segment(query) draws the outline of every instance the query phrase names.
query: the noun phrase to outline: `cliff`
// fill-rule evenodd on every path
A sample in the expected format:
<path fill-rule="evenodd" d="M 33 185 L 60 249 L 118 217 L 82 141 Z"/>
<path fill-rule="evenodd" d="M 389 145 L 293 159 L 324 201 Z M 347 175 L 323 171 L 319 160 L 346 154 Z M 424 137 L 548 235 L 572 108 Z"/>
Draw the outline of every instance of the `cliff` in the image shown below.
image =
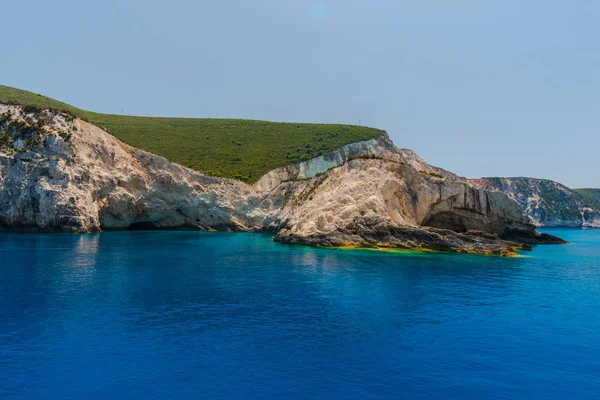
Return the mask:
<path fill-rule="evenodd" d="M 471 187 L 463 183 L 433 176 L 418 171 L 408 165 L 394 161 L 374 159 L 355 159 L 306 183 L 304 187 L 295 187 L 282 214 L 283 226 L 275 239 L 287 243 L 351 247 L 399 248 L 498 254 L 509 254 L 524 246 L 498 240 L 502 237 L 525 241 L 535 241 L 540 240 L 516 203 L 499 192 L 489 192 Z"/>
<path fill-rule="evenodd" d="M 13 105 L 0 105 L 0 230 L 88 232 L 111 229 L 203 229 L 276 232 L 277 241 L 327 246 L 388 247 L 499 254 L 514 254 L 515 250 L 528 247 L 504 239 L 534 242 L 556 241 L 550 237 L 537 234 L 516 203 L 504 194 L 473 188 L 463 180 L 444 170 L 430 166 L 412 152 L 396 148 L 385 134 L 370 140 L 350 144 L 328 154 L 301 163 L 272 170 L 253 185 L 230 179 L 211 177 L 124 144 L 102 129 L 64 113 L 49 110 L 41 111 Z"/>
<path fill-rule="evenodd" d="M 308 160 L 334 151 L 348 144 L 370 140 L 381 135 L 384 131 L 370 127 L 338 124 L 291 123 L 236 119 L 204 118 L 149 117 L 97 113 L 81 109 L 48 97 L 0 84 L 0 103 L 25 105 L 29 110 L 50 109 L 59 110 L 86 121 L 105 130 L 122 142 L 131 146 L 168 159 L 178 164 L 207 175 L 239 180 L 249 183 L 254 183 L 265 174 L 274 169 Z"/>
<path fill-rule="evenodd" d="M 600 196 L 594 198 L 594 191 L 590 189 L 573 190 L 559 183 L 549 180 L 518 177 L 520 178 L 488 178 L 472 180 L 473 184 L 483 189 L 503 192 L 517 201 L 538 226 L 555 227 L 587 227 L 600 228 Z"/>

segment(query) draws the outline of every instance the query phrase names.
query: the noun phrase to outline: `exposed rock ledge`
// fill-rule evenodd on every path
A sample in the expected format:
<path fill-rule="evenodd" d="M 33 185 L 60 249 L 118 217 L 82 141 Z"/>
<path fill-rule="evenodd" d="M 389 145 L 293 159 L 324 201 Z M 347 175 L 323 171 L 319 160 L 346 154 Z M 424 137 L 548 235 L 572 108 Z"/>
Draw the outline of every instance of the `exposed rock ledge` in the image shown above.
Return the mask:
<path fill-rule="evenodd" d="M 48 111 L 36 114 L 26 113 L 21 107 L 0 105 L 0 113 L 6 116 L 0 124 L 0 230 L 89 232 L 112 229 L 207 229 L 275 232 L 281 242 L 328 246 L 389 247 L 498 254 L 508 255 L 528 246 L 504 240 L 499 237 L 535 243 L 555 239 L 539 236 L 516 202 L 501 193 L 475 189 L 453 174 L 429 165 L 409 150 L 397 149 L 386 135 L 364 142 L 351 144 L 327 156 L 272 171 L 252 186 L 233 180 L 210 177 L 175 164 L 161 157 L 127 146 L 106 132 L 81 120 L 70 121 L 66 116 Z"/>

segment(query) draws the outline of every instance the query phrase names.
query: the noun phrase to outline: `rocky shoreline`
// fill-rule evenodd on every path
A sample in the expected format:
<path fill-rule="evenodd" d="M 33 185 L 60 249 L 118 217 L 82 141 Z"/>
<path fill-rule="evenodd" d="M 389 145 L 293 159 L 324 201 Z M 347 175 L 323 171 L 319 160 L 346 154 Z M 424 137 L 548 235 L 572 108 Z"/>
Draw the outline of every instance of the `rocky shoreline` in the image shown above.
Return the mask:
<path fill-rule="evenodd" d="M 515 178 L 488 178 L 476 179 L 469 181 L 474 185 L 486 190 L 501 191 L 519 203 L 523 209 L 533 220 L 535 224 L 542 227 L 600 228 L 600 196 L 595 200 L 584 197 L 576 191 L 554 181 L 543 179 L 517 177 Z"/>
<path fill-rule="evenodd" d="M 394 248 L 506 255 L 528 248 L 527 243 L 561 242 L 536 233 L 535 226 L 515 201 L 502 193 L 483 190 L 447 171 L 429 165 L 413 152 L 395 147 L 386 134 L 368 141 L 350 144 L 330 154 L 297 164 L 273 170 L 252 185 L 233 180 L 208 176 L 173 163 L 161 157 L 130 147 L 103 130 L 84 121 L 51 110 L 37 111 L 14 105 L 0 105 L 0 231 L 25 231 L 88 232 L 119 229 L 187 229 L 273 232 L 279 242 L 320 246 Z"/>

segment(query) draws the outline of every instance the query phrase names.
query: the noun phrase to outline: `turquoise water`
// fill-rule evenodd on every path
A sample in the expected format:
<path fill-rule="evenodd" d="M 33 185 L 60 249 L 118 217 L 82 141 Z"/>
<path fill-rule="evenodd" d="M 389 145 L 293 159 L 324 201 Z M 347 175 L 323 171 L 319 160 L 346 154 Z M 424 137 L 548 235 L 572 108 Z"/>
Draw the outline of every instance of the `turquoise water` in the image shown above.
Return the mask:
<path fill-rule="evenodd" d="M 519 258 L 317 249 L 276 244 L 267 235 L 181 232 L 119 232 L 90 235 L 0 234 L 0 399 L 162 399 L 233 398 L 431 399 L 462 398 L 513 399 L 517 398 L 588 399 L 600 396 L 600 230 L 551 230 L 574 243 L 566 246 L 541 246 Z"/>

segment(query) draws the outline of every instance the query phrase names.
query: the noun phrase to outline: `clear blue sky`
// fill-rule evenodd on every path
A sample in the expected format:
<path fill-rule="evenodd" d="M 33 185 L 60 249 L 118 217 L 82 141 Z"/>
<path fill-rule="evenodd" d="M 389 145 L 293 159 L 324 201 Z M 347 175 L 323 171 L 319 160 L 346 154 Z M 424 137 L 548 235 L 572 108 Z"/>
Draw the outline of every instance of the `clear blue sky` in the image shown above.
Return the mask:
<path fill-rule="evenodd" d="M 234 117 L 280 121 L 296 121 L 357 123 L 386 129 L 398 146 L 412 149 L 430 162 L 465 176 L 530 176 L 555 179 L 573 187 L 600 187 L 600 134 L 600 1 L 517 0 L 487 1 L 465 0 L 321 0 L 216 0 L 212 1 L 172 0 L 25 1 L 7 0 L 2 2 L 0 65 L 1 83 L 42 93 L 86 109 L 103 112 L 167 116 Z"/>

